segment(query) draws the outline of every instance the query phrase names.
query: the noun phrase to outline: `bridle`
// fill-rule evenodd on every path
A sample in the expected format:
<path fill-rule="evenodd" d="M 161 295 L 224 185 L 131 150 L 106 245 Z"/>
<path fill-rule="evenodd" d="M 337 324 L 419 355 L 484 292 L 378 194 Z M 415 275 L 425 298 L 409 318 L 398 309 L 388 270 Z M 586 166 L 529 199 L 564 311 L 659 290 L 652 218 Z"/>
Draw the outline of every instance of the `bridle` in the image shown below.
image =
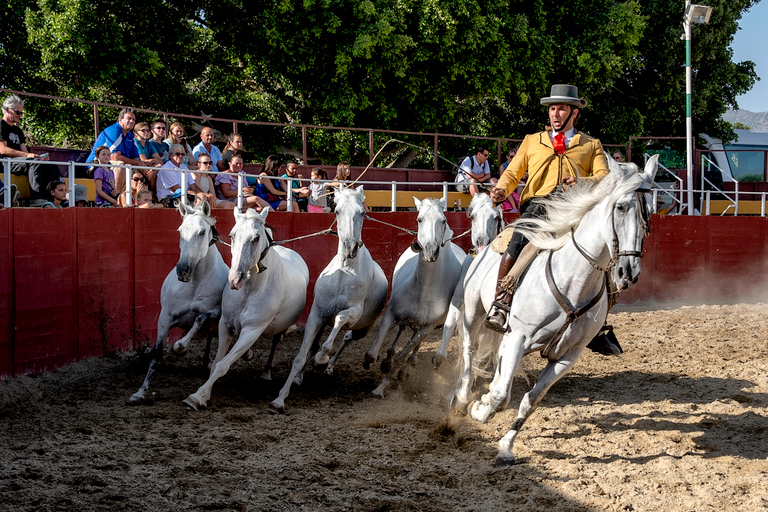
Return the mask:
<path fill-rule="evenodd" d="M 643 258 L 643 242 L 644 237 L 649 235 L 650 231 L 650 221 L 645 194 L 650 193 L 649 189 L 642 188 L 635 191 L 635 195 L 637 204 L 638 220 L 645 234 L 641 241 L 639 250 L 628 250 L 620 251 L 618 236 L 615 225 L 615 219 L 614 208 L 611 212 L 612 240 L 612 256 L 610 261 L 605 267 L 601 267 L 594 258 L 587 254 L 577 242 L 575 238 L 575 229 L 571 228 L 571 238 L 574 245 L 578 252 L 589 262 L 592 267 L 601 272 L 607 272 L 617 263 L 622 256 L 635 257 Z"/>

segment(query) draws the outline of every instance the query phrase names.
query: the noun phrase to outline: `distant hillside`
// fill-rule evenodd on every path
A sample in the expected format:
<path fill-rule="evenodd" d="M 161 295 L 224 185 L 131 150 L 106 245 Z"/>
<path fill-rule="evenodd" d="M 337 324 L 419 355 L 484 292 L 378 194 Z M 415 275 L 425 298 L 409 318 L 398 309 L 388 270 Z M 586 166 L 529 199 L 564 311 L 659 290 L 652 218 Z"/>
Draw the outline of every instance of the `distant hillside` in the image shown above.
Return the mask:
<path fill-rule="evenodd" d="M 752 132 L 768 133 L 768 112 L 763 112 L 757 113 L 746 110 L 729 110 L 722 116 L 724 120 L 732 123 L 739 122 L 750 127 Z"/>

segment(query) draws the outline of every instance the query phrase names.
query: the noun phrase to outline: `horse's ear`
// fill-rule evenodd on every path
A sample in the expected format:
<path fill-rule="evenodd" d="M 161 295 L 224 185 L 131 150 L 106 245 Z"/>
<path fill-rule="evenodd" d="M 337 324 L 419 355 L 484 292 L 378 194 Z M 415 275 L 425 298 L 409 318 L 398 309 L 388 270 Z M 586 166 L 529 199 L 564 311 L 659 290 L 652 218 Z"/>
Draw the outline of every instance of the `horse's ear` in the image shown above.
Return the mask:
<path fill-rule="evenodd" d="M 445 198 L 441 198 L 439 201 L 439 203 L 442 209 L 442 211 L 447 211 L 447 202 Z"/>
<path fill-rule="evenodd" d="M 190 210 L 182 203 L 184 202 L 179 201 L 178 206 L 178 211 L 179 211 L 182 218 L 189 213 L 190 213 Z"/>
<path fill-rule="evenodd" d="M 207 216 L 210 216 L 211 212 L 211 208 L 209 203 L 206 201 L 202 201 L 201 206 L 202 213 Z"/>
<path fill-rule="evenodd" d="M 659 163 L 659 154 L 655 154 L 646 162 L 643 174 L 646 175 L 646 180 L 649 180 L 649 185 L 652 184 L 658 171 Z"/>
<path fill-rule="evenodd" d="M 260 215 L 263 220 L 266 221 L 266 219 L 269 213 L 270 209 L 270 207 L 264 207 L 261 212 Z"/>
<path fill-rule="evenodd" d="M 608 168 L 610 172 L 615 172 L 623 174 L 623 170 L 617 161 L 615 161 L 610 153 L 604 151 L 604 154 L 607 160 Z"/>
<path fill-rule="evenodd" d="M 356 188 L 356 191 L 364 197 L 364 189 L 363 185 L 361 185 Z"/>
<path fill-rule="evenodd" d="M 413 197 L 416 208 L 420 211 L 422 206 L 422 201 L 417 198 L 418 197 Z"/>
<path fill-rule="evenodd" d="M 243 215 L 239 208 L 236 206 L 233 210 L 234 217 L 236 222 L 240 221 L 239 220 Z"/>

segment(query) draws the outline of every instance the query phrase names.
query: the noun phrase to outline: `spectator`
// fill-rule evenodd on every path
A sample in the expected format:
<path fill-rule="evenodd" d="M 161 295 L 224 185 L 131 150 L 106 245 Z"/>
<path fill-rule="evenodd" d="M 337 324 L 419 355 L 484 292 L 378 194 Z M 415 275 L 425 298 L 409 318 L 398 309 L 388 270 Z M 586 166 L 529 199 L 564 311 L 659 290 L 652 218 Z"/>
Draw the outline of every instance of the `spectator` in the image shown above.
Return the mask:
<path fill-rule="evenodd" d="M 156 149 L 156 145 L 152 141 L 152 135 L 150 125 L 145 122 L 139 122 L 134 129 L 134 136 L 139 156 L 144 166 L 153 166 L 158 167 L 163 164 L 162 158 Z"/>
<path fill-rule="evenodd" d="M 336 175 L 335 173 L 334 181 L 328 183 L 327 187 L 332 190 L 338 187 L 348 186 L 341 182 L 349 180 L 351 173 L 351 169 L 349 163 L 346 161 L 341 161 L 337 166 Z M 328 206 L 331 212 L 335 211 L 335 202 L 332 194 L 327 197 Z"/>
<path fill-rule="evenodd" d="M 107 146 L 101 146 L 95 150 L 97 161 L 99 165 L 94 171 L 93 176 L 96 194 L 95 203 L 97 207 L 105 207 L 118 206 L 117 198 L 121 193 L 115 189 L 115 180 L 113 172 L 109 165 L 111 153 Z"/>
<path fill-rule="evenodd" d="M 153 201 L 151 190 L 145 189 L 138 192 L 136 196 L 135 205 L 137 208 L 150 209 L 160 208 L 164 208 L 162 205 Z"/>
<path fill-rule="evenodd" d="M 187 153 L 181 144 L 173 144 L 170 149 L 170 157 L 169 161 L 161 166 L 157 176 L 157 196 L 161 204 L 168 208 L 175 208 L 174 199 L 180 198 L 182 193 L 180 173 L 190 170 L 184 162 L 184 158 Z M 194 197 L 187 197 L 190 202 L 194 200 Z M 190 180 L 187 180 L 189 190 Z M 183 192 L 188 193 L 188 190 Z"/>
<path fill-rule="evenodd" d="M 307 187 L 303 187 L 300 180 L 303 179 L 303 175 L 297 173 L 297 163 L 290 161 L 286 165 L 286 169 L 284 174 L 280 177 L 289 178 L 299 178 L 295 180 L 291 180 L 291 185 L 292 195 L 300 210 L 306 212 L 308 203 L 308 197 L 310 193 Z"/>
<path fill-rule="evenodd" d="M 474 150 L 475 156 L 466 157 L 459 168 L 455 181 L 458 185 L 456 187 L 457 191 L 464 193 L 470 193 L 473 197 L 478 191 L 478 184 L 489 182 L 491 175 L 490 166 L 488 162 L 488 157 L 489 153 L 487 149 L 480 147 Z"/>
<path fill-rule="evenodd" d="M 87 189 L 84 185 L 80 184 L 75 184 L 75 197 L 74 206 L 79 207 L 89 207 L 89 201 L 87 195 Z M 72 205 L 70 200 L 66 206 L 72 206 Z"/>
<path fill-rule="evenodd" d="M 318 167 L 311 170 L 311 176 L 312 180 L 308 188 L 310 194 L 308 198 L 308 212 L 313 213 L 320 213 L 329 212 L 327 204 L 327 184 L 323 181 L 328 179 L 326 172 L 321 168 Z"/>
<path fill-rule="evenodd" d="M 281 189 L 279 181 L 265 178 L 259 178 L 254 186 L 254 194 L 267 202 L 273 210 L 282 211 L 287 210 L 287 202 L 281 198 L 286 197 L 286 192 Z M 259 176 L 278 176 L 279 160 L 276 155 L 270 155 L 266 160 L 264 168 Z"/>
<path fill-rule="evenodd" d="M 196 193 L 198 201 L 207 201 L 212 209 L 217 207 L 231 209 L 235 206 L 233 202 L 217 198 L 214 182 L 212 175 L 201 172 L 192 173 L 194 182 L 200 191 Z M 198 171 L 210 171 L 212 167 L 212 158 L 206 153 L 200 153 L 198 160 Z"/>
<path fill-rule="evenodd" d="M 624 162 L 624 158 L 621 152 L 619 151 L 615 151 L 612 156 L 615 161 L 620 163 Z"/>
<path fill-rule="evenodd" d="M 94 162 L 96 158 L 95 151 L 96 148 L 107 145 L 111 152 L 111 161 L 119 161 L 125 164 L 141 166 L 143 164 L 138 152 L 132 131 L 135 123 L 135 113 L 130 109 L 122 109 L 119 114 L 117 123 L 108 127 L 99 134 L 91 152 L 87 158 L 86 162 Z M 114 170 L 116 189 L 121 192 L 125 187 L 125 169 L 121 168 L 115 168 Z"/>
<path fill-rule="evenodd" d="M 500 176 L 502 174 L 516 154 L 517 150 L 516 146 L 507 152 L 505 156 L 505 162 L 501 163 L 498 168 Z"/>
<path fill-rule="evenodd" d="M 182 124 L 178 122 L 174 122 L 170 128 L 169 138 L 164 141 L 169 147 L 169 150 L 175 143 L 181 145 L 185 152 L 184 156 L 183 163 L 191 169 L 196 163 L 191 147 L 188 143 L 184 128 Z"/>
<path fill-rule="evenodd" d="M 58 180 L 51 180 L 46 186 L 46 199 L 41 206 L 43 208 L 64 208 L 62 203 L 66 200 L 67 194 L 67 188 L 65 182 Z"/>
<path fill-rule="evenodd" d="M 58 168 L 52 165 L 39 163 L 49 160 L 47 154 L 39 155 L 28 151 L 24 134 L 18 125 L 23 114 L 23 102 L 17 95 L 9 95 L 2 104 L 3 111 L 2 120 L 0 120 L 0 156 L 15 159 L 11 164 L 11 173 L 19 175 L 27 175 L 29 182 L 31 206 L 42 206 L 45 202 L 50 202 L 47 185 L 52 181 L 61 179 Z"/>
<path fill-rule="evenodd" d="M 147 191 L 151 194 L 149 179 L 139 172 L 134 172 L 131 179 L 132 200 L 133 200 L 132 204 L 136 204 L 139 192 Z M 121 207 L 125 207 L 125 194 L 121 193 L 118 198 L 118 202 Z"/>
<path fill-rule="evenodd" d="M 238 183 L 237 175 L 242 171 L 243 165 L 242 155 L 236 154 L 231 156 L 229 169 L 224 173 L 216 175 L 214 183 L 217 187 L 217 197 L 223 201 L 232 203 L 233 208 L 236 206 L 238 193 Z M 260 212 L 263 207 L 271 206 L 265 200 L 253 194 L 253 189 L 249 187 L 243 187 L 243 208 L 254 208 Z"/>
<path fill-rule="evenodd" d="M 201 132 L 201 141 L 193 150 L 193 155 L 196 161 L 199 159 L 201 154 L 208 154 L 211 158 L 213 162 L 212 166 L 220 171 L 224 171 L 227 169 L 222 159 L 222 154 L 217 146 L 213 145 L 214 133 L 213 129 L 209 127 L 204 127 Z"/>
<path fill-rule="evenodd" d="M 242 154 L 243 150 L 243 140 L 241 135 L 232 133 L 228 136 L 228 141 L 222 153 L 222 159 L 224 162 L 225 168 L 229 168 L 229 160 L 233 154 Z"/>
<path fill-rule="evenodd" d="M 155 147 L 155 151 L 159 154 L 162 160 L 162 163 L 166 163 L 169 159 L 169 150 L 170 146 L 163 140 L 166 137 L 167 127 L 166 121 L 162 119 L 158 119 L 152 122 L 152 141 Z"/>

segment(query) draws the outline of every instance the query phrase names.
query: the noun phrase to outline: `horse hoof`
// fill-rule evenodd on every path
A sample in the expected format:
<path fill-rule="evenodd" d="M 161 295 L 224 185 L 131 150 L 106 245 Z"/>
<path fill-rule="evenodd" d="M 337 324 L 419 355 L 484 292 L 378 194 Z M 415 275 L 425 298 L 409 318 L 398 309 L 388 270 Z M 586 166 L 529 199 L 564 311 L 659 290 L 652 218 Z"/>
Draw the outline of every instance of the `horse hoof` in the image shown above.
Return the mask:
<path fill-rule="evenodd" d="M 148 405 L 153 403 L 153 400 L 148 400 L 144 394 L 140 392 L 137 392 L 131 395 L 127 401 L 127 405 Z"/>
<path fill-rule="evenodd" d="M 368 370 L 369 369 L 371 364 L 375 362 L 375 358 L 371 355 L 369 353 L 365 353 L 365 358 L 363 364 L 364 369 Z"/>
<path fill-rule="evenodd" d="M 197 411 L 201 409 L 205 409 L 206 408 L 206 404 L 200 403 L 190 395 L 190 396 L 183 400 L 183 403 L 193 410 Z"/>
<path fill-rule="evenodd" d="M 188 347 L 181 345 L 180 346 L 177 341 L 177 343 L 172 344 L 172 353 L 177 356 L 181 357 L 186 355 L 188 352 Z"/>
<path fill-rule="evenodd" d="M 330 358 L 327 354 L 318 352 L 315 356 L 314 361 L 316 365 L 321 366 L 326 364 L 329 362 Z"/>
<path fill-rule="evenodd" d="M 444 359 L 446 358 L 435 355 L 432 359 L 432 364 L 434 369 L 438 369 L 444 361 Z"/>
<path fill-rule="evenodd" d="M 380 386 L 372 391 L 372 395 L 377 397 L 380 398 L 384 398 L 384 391 Z"/>
<path fill-rule="evenodd" d="M 273 402 L 268 405 L 267 411 L 272 414 L 284 414 L 284 407 L 277 405 Z"/>
<path fill-rule="evenodd" d="M 242 360 L 246 361 L 250 361 L 254 358 L 254 354 L 252 350 L 250 348 L 249 350 L 245 352 L 242 356 Z"/>
<path fill-rule="evenodd" d="M 270 381 L 272 380 L 270 371 L 264 371 L 261 376 L 261 379 L 265 381 Z"/>
<path fill-rule="evenodd" d="M 330 366 L 325 369 L 324 373 L 328 375 L 333 375 L 333 368 L 334 367 Z"/>
<path fill-rule="evenodd" d="M 495 467 L 509 467 L 515 465 L 516 461 L 515 457 L 512 455 L 509 456 L 498 454 L 495 459 Z"/>
<path fill-rule="evenodd" d="M 386 374 L 387 372 L 388 374 L 391 369 L 391 361 L 388 359 L 384 359 L 386 360 L 383 360 L 380 366 L 381 371 Z"/>

